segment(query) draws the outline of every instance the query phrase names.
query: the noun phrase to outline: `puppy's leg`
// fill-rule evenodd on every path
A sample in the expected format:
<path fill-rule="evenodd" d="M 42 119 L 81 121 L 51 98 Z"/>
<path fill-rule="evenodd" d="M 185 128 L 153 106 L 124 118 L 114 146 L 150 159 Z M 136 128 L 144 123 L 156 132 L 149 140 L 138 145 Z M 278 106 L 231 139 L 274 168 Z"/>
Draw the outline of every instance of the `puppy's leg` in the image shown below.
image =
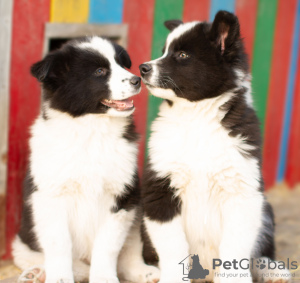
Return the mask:
<path fill-rule="evenodd" d="M 44 264 L 44 257 L 42 253 L 40 252 L 34 251 L 30 249 L 27 245 L 23 243 L 19 236 L 18 237 L 17 235 L 12 244 L 12 254 L 13 256 L 14 264 L 22 270 L 25 270 L 30 268 L 34 266 L 40 266 Z"/>
<path fill-rule="evenodd" d="M 14 264 L 24 271 L 20 277 L 19 281 L 22 282 L 21 280 L 24 276 L 25 280 L 27 276 L 32 277 L 33 276 L 43 282 L 45 281 L 44 264 L 44 255 L 40 252 L 34 251 L 30 249 L 27 245 L 23 243 L 19 237 L 17 236 L 14 241 L 12 245 L 12 252 L 14 260 Z M 87 281 L 89 273 L 89 266 L 80 260 L 76 259 L 73 262 L 74 277 L 75 281 Z"/>
<path fill-rule="evenodd" d="M 158 254 L 159 258 L 159 265 L 161 272 L 161 276 L 160 283 L 177 283 L 182 282 L 184 276 L 182 268 L 179 264 L 180 261 L 189 255 L 188 244 L 183 230 L 182 221 L 180 216 L 176 216 L 170 221 L 161 223 L 161 222 L 145 218 L 145 222 L 146 228 L 148 232 L 152 242 Z"/>
<path fill-rule="evenodd" d="M 46 283 L 67 282 L 72 282 L 74 281 L 72 269 L 72 245 L 71 238 L 68 227 L 67 211 L 64 198 L 61 196 L 54 196 L 38 191 L 37 191 L 32 194 L 32 200 L 33 216 L 35 225 L 34 229 L 39 243 L 43 251 L 45 260 L 44 265 L 46 273 Z"/>
<path fill-rule="evenodd" d="M 142 198 L 144 213 L 144 220 L 147 231 L 159 257 L 159 265 L 161 272 L 161 276 L 160 283 L 173 283 L 182 282 L 182 278 L 184 277 L 182 267 L 179 263 L 180 261 L 189 255 L 189 249 L 185 234 L 184 232 L 182 220 L 180 215 L 181 211 L 181 204 L 179 198 L 175 196 L 175 189 L 170 186 L 170 178 L 159 178 L 154 171 L 148 169 L 145 174 L 142 194 Z"/>
<path fill-rule="evenodd" d="M 121 249 L 127 236 L 132 223 L 135 216 L 135 210 L 126 211 L 125 209 L 122 209 L 117 212 L 112 212 L 107 218 L 105 222 L 101 227 L 97 233 L 92 253 L 90 273 L 90 283 L 118 283 L 119 281 L 117 277 L 117 260 Z"/>
<path fill-rule="evenodd" d="M 132 282 L 139 283 L 155 283 L 159 281 L 160 276 L 160 272 L 158 268 L 145 264 L 142 256 L 143 244 L 141 239 L 140 222 L 141 221 L 137 221 L 131 228 L 124 245 L 119 256 L 118 263 L 118 272 L 119 278 Z"/>
<path fill-rule="evenodd" d="M 237 194 L 229 197 L 223 204 L 223 231 L 219 250 L 220 258 L 223 262 L 228 261 L 232 263 L 235 259 L 238 263 L 243 259 L 250 260 L 251 254 L 257 240 L 262 225 L 263 195 L 259 192 L 254 192 L 254 193 L 242 195 L 243 194 Z M 215 282 L 227 283 L 251 283 L 252 279 L 250 269 L 242 269 L 239 265 L 237 269 L 225 267 L 223 264 L 220 268 L 220 273 L 225 273 L 225 277 L 215 278 Z M 233 273 L 238 276 L 232 277 Z"/>
<path fill-rule="evenodd" d="M 279 263 L 274 261 L 275 257 L 274 229 L 274 217 L 273 210 L 270 204 L 265 200 L 264 205 L 262 221 L 262 225 L 255 248 L 254 248 L 252 257 L 254 258 L 252 270 L 251 270 L 253 278 L 255 282 L 269 282 L 267 283 L 278 282 L 285 283 L 291 281 L 291 275 L 288 269 L 284 268 L 278 269 Z"/>

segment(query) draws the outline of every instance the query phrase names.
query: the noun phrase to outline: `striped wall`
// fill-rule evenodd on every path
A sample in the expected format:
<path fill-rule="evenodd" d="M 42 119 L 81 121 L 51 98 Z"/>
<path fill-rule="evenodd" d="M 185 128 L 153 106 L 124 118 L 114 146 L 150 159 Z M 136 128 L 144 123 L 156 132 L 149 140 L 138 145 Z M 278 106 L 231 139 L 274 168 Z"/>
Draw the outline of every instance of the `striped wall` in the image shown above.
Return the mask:
<path fill-rule="evenodd" d="M 138 64 L 161 56 L 161 50 L 168 32 L 163 26 L 163 22 L 168 19 L 179 18 L 185 21 L 202 20 L 213 20 L 215 14 L 218 10 L 223 9 L 234 12 L 239 16 L 242 34 L 249 57 L 253 78 L 253 96 L 260 121 L 264 139 L 263 150 L 263 173 L 267 189 L 279 181 L 286 181 L 291 188 L 300 182 L 300 50 L 299 42 L 300 26 L 300 0 L 148 0 L 19 0 L 14 2 L 12 14 L 12 34 L 10 72 L 9 78 L 10 88 L 9 129 L 6 200 L 6 258 L 10 257 L 9 246 L 19 226 L 22 181 L 25 175 L 28 152 L 27 142 L 29 126 L 38 113 L 40 101 L 40 92 L 38 84 L 29 74 L 30 65 L 40 59 L 42 55 L 44 34 L 44 26 L 46 22 L 61 23 L 90 23 L 94 24 L 123 23 L 128 25 L 128 50 L 133 62 L 132 69 L 133 73 L 138 74 Z M 147 154 L 146 141 L 150 132 L 150 126 L 158 111 L 160 99 L 148 95 L 144 87 L 142 93 L 135 97 L 136 112 L 135 119 L 138 131 L 141 135 L 139 162 L 140 174 Z"/>
<path fill-rule="evenodd" d="M 12 1 L 0 1 L 0 71 L 0 257 L 5 251 L 5 243 L 6 239 L 5 232 L 5 216 L 6 212 L 5 201 L 7 178 L 7 167 L 8 145 L 9 108 L 10 92 L 9 80 L 10 74 L 10 66 L 11 44 L 12 13 L 13 5 Z"/>
<path fill-rule="evenodd" d="M 30 76 L 29 71 L 31 64 L 39 60 L 42 54 L 43 43 L 44 23 L 49 21 L 49 14 L 50 0 L 26 1 L 28 0 L 18 0 L 13 2 L 11 55 L 10 70 L 9 78 L 10 82 L 9 130 L 8 135 L 8 160 L 7 167 L 8 173 L 7 177 L 6 200 L 6 253 L 3 258 L 11 257 L 9 248 L 12 240 L 19 227 L 21 210 L 21 202 L 22 198 L 21 191 L 27 165 L 28 149 L 27 141 L 29 136 L 29 127 L 39 111 L 40 99 L 40 90 L 39 86 L 34 78 Z"/>

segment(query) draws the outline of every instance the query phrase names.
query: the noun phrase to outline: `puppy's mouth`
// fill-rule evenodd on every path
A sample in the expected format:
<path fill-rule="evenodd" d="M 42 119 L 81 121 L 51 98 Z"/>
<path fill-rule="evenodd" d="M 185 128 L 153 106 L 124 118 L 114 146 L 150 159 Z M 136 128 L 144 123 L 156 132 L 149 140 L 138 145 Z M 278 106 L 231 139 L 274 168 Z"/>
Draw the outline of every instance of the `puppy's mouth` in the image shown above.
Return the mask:
<path fill-rule="evenodd" d="M 144 84 L 145 84 L 147 88 L 159 88 L 160 86 L 152 84 L 144 78 L 142 76 L 142 80 Z"/>
<path fill-rule="evenodd" d="M 156 88 L 158 86 L 155 86 L 149 83 L 145 83 L 146 86 L 150 88 Z"/>
<path fill-rule="evenodd" d="M 103 99 L 101 102 L 103 104 L 108 107 L 113 108 L 119 111 L 125 111 L 132 110 L 134 107 L 133 100 L 130 99 L 118 100 Z"/>

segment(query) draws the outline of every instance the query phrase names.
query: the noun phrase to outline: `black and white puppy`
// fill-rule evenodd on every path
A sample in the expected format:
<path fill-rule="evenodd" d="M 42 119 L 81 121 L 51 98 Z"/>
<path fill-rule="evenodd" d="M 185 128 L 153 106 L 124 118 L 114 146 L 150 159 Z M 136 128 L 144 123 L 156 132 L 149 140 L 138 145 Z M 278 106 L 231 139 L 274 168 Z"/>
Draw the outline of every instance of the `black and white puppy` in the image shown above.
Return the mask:
<path fill-rule="evenodd" d="M 263 257 L 274 259 L 274 226 L 272 209 L 265 199 L 263 193 L 263 182 L 261 172 L 261 140 L 258 120 L 252 105 L 250 76 L 246 57 L 240 34 L 239 22 L 236 16 L 226 11 L 219 11 L 212 24 L 204 22 L 192 22 L 184 24 L 179 20 L 164 23 L 171 32 L 167 38 L 162 57 L 140 65 L 142 79 L 152 94 L 166 100 L 161 104 L 158 117 L 152 124 L 149 145 L 149 159 L 143 182 L 142 197 L 145 225 L 160 260 L 161 276 L 160 283 L 182 282 L 182 266 L 177 264 L 190 254 L 198 254 L 201 265 L 209 271 L 209 275 L 202 281 L 227 282 L 252 282 L 250 270 L 228 268 L 223 266 L 213 271 L 213 259 L 221 259 L 221 262 Z M 222 277 L 214 276 L 216 270 L 226 276 Z M 228 277 L 232 273 L 238 273 L 237 277 Z"/>
<path fill-rule="evenodd" d="M 21 229 L 13 244 L 13 254 L 16 265 L 26 270 L 19 282 L 33 278 L 32 282 L 72 282 L 79 280 L 87 280 L 94 283 L 108 282 L 115 283 L 120 282 L 116 275 L 132 282 L 153 282 L 159 278 L 159 269 L 144 264 L 142 257 L 142 245 L 139 226 L 137 222 L 140 197 L 137 173 L 137 136 L 131 115 L 134 111 L 134 106 L 130 97 L 139 93 L 141 88 L 140 78 L 127 71 L 131 65 L 131 61 L 126 51 L 120 46 L 100 37 L 92 37 L 69 42 L 60 49 L 49 54 L 41 61 L 32 66 L 31 73 L 42 83 L 43 97 L 42 111 L 31 128 L 29 172 L 24 193 L 24 205 Z"/>

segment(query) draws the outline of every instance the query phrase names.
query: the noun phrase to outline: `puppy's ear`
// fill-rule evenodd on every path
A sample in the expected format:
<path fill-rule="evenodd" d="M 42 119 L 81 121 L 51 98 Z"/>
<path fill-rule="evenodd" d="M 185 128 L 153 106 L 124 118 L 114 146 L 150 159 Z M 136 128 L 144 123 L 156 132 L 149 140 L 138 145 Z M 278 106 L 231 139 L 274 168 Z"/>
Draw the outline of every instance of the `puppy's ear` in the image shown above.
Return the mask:
<path fill-rule="evenodd" d="M 178 20 L 169 20 L 164 22 L 165 27 L 170 31 L 172 31 L 177 27 L 182 24 L 184 23 L 182 21 L 177 19 Z"/>
<path fill-rule="evenodd" d="M 231 47 L 240 37 L 240 27 L 238 19 L 235 15 L 229 12 L 225 11 L 219 11 L 216 15 L 211 27 L 210 34 L 210 40 L 216 44 L 216 45 L 219 49 L 222 55 L 223 53 L 224 55 L 225 50 Z"/>
<path fill-rule="evenodd" d="M 47 55 L 44 59 L 36 63 L 31 66 L 31 73 L 34 77 L 38 79 L 39 82 L 43 82 L 47 76 L 52 65 L 54 60 L 54 56 L 50 55 Z"/>
<path fill-rule="evenodd" d="M 53 91 L 59 87 L 60 85 L 64 83 L 68 76 L 70 68 L 70 64 L 72 61 L 72 57 L 68 56 L 60 50 L 58 50 L 50 53 L 42 60 L 32 65 L 31 70 L 31 74 L 36 78 L 37 78 L 39 82 L 43 83 L 43 86 Z"/>
<path fill-rule="evenodd" d="M 125 49 L 119 45 L 118 44 L 114 44 L 114 46 L 116 53 L 116 58 L 115 58 L 118 64 L 119 64 L 123 67 L 125 67 L 129 69 L 131 68 L 131 60 L 129 55 Z"/>

